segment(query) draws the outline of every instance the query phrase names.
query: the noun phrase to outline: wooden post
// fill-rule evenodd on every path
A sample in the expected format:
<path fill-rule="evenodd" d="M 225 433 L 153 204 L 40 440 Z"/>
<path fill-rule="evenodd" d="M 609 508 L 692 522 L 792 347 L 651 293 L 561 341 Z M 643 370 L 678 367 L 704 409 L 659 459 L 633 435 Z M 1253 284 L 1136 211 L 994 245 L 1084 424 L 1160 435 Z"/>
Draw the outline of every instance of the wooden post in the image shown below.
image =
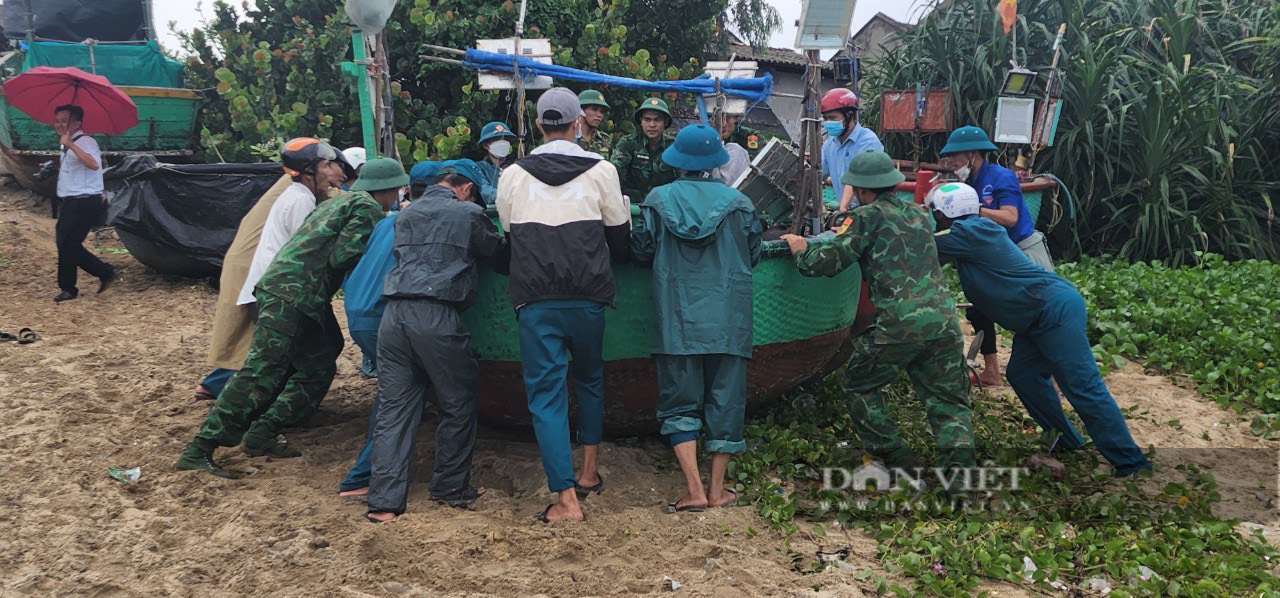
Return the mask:
<path fill-rule="evenodd" d="M 803 104 L 800 148 L 803 167 L 793 209 L 791 234 L 803 234 L 807 219 L 811 216 L 820 223 L 823 207 L 822 203 L 820 111 L 818 106 L 821 75 L 817 50 L 806 50 L 809 65 L 807 73 L 805 97 Z M 820 225 L 810 225 L 811 234 L 819 233 Z"/>

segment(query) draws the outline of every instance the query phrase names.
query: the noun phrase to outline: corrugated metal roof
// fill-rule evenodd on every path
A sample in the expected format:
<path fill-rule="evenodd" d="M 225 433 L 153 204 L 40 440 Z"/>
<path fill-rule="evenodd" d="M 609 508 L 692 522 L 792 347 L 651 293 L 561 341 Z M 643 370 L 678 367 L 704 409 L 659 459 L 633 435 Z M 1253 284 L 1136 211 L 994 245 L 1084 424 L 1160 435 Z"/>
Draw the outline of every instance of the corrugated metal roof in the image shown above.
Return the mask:
<path fill-rule="evenodd" d="M 769 48 L 757 49 L 745 44 L 730 43 L 727 50 L 732 54 L 736 54 L 740 59 L 749 60 L 778 65 L 787 65 L 802 67 L 807 67 L 808 61 L 804 54 L 791 49 L 781 48 Z M 822 61 L 818 64 L 824 69 L 831 69 L 830 62 Z"/>

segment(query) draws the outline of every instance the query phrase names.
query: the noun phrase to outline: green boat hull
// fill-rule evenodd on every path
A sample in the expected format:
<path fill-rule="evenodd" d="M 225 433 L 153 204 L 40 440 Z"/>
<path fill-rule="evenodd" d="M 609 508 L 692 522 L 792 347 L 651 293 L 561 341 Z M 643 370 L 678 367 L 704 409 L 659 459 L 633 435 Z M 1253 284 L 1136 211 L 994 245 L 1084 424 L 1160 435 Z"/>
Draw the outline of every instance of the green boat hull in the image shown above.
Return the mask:
<path fill-rule="evenodd" d="M 804 382 L 839 367 L 857 310 L 861 275 L 856 265 L 833 278 L 808 278 L 800 275 L 784 243 L 769 242 L 754 272 L 754 356 L 748 370 L 748 408 L 754 407 L 773 399 Z M 629 265 L 615 266 L 617 293 L 615 308 L 607 313 L 604 351 L 605 365 L 605 429 L 611 435 L 638 435 L 656 431 L 657 378 L 650 350 L 656 337 L 651 289 L 652 271 Z M 507 291 L 507 278 L 487 270 L 482 274 L 476 302 L 462 315 L 472 333 L 472 348 L 480 363 L 481 378 L 477 392 L 478 410 L 482 420 L 491 425 L 524 427 L 531 423 L 522 379 L 517 323 Z"/>

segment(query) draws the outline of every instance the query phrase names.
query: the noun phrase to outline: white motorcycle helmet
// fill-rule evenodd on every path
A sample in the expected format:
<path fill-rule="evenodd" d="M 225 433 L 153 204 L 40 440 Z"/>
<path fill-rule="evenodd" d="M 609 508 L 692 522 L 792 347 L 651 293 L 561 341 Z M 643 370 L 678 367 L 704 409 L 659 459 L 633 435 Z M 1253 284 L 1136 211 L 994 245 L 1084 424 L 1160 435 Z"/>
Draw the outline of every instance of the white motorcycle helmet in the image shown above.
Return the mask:
<path fill-rule="evenodd" d="M 930 210 L 937 210 L 947 217 L 955 219 L 968 215 L 975 215 L 979 213 L 981 202 L 975 189 L 964 183 L 950 182 L 934 187 L 926 197 L 925 204 Z"/>

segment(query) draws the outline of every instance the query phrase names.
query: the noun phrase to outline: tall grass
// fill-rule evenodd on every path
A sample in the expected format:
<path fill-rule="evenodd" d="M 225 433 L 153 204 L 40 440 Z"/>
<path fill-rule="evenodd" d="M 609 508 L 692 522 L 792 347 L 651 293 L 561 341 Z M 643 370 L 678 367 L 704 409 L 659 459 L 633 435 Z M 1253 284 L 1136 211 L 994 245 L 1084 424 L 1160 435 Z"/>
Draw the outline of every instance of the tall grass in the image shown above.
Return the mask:
<path fill-rule="evenodd" d="M 1128 260 L 1159 260 L 1172 265 L 1196 263 L 1200 252 L 1210 251 L 1234 259 L 1280 257 L 1280 236 L 1273 201 L 1280 197 L 1280 45 L 1280 3 L 1245 0 L 1025 0 L 1019 3 L 1018 62 L 1046 74 L 1058 24 L 1069 24 L 1061 65 L 1065 70 L 1064 105 L 1054 146 L 1037 155 L 1035 170 L 1055 174 L 1067 184 L 1076 202 L 1076 219 L 1057 226 L 1050 238 L 1058 255 L 1109 254 Z M 1011 54 L 1011 41 L 999 24 L 993 0 L 958 0 L 931 15 L 903 36 L 903 47 L 867 64 L 868 122 L 878 122 L 875 96 L 879 90 L 913 88 L 918 83 L 952 90 L 957 125 L 973 124 L 992 130 L 997 97 Z M 910 156 L 914 142 L 909 135 L 884 135 L 888 151 L 902 157 Z M 945 141 L 945 134 L 926 137 L 922 159 L 931 160 Z M 999 159 L 1008 165 L 1019 147 L 1006 147 Z"/>

